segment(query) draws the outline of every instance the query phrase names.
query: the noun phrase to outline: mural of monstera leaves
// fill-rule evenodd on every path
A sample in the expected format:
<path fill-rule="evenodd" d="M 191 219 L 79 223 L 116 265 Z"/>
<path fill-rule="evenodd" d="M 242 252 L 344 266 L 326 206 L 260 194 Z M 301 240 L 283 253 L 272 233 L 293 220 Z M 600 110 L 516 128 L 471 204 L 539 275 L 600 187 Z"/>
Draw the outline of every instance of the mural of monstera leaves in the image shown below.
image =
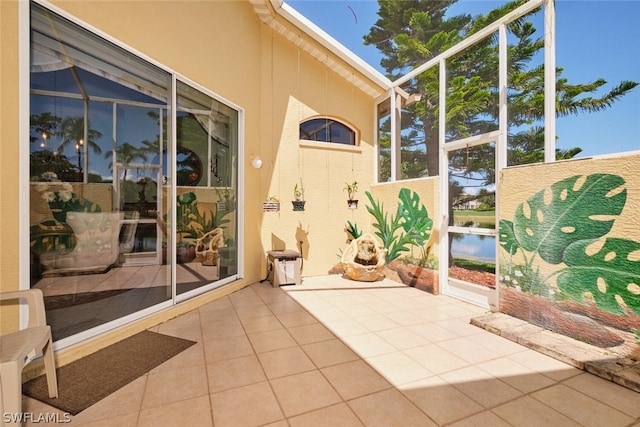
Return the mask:
<path fill-rule="evenodd" d="M 533 262 L 536 255 L 548 263 L 555 265 L 562 263 L 566 265 L 540 280 L 544 283 L 557 274 L 557 287 L 568 297 L 579 303 L 586 304 L 586 295 L 590 294 L 599 309 L 616 314 L 626 314 L 619 300 L 636 314 L 640 314 L 640 243 L 622 238 L 602 238 L 611 230 L 615 217 L 621 213 L 626 202 L 627 192 L 624 179 L 613 174 L 594 174 L 586 176 L 574 176 L 553 184 L 550 193 L 542 190 L 517 207 L 513 221 L 500 220 L 500 245 L 510 256 L 521 250 L 526 264 L 524 270 L 532 271 Z"/>
<path fill-rule="evenodd" d="M 590 292 L 598 308 L 608 312 L 623 315 L 627 314 L 616 299 L 620 298 L 628 308 L 632 310 L 636 315 L 640 315 L 640 258 L 636 255 L 640 253 L 640 243 L 624 239 L 614 238 L 607 238 L 602 246 L 597 239 L 580 241 L 572 244 L 565 251 L 564 261 L 568 267 L 560 272 L 557 279 L 558 287 L 574 300 L 584 304 L 585 293 Z"/>
<path fill-rule="evenodd" d="M 569 244 L 580 240 L 597 238 L 605 235 L 610 231 L 614 221 L 611 217 L 620 214 L 626 202 L 627 190 L 622 187 L 625 182 L 620 176 L 606 174 L 594 174 L 586 177 L 574 176 L 551 185 L 551 197 L 547 198 L 546 190 L 542 190 L 517 207 L 514 218 L 514 235 L 520 246 L 527 251 L 537 253 L 542 259 L 551 264 L 558 264 L 562 261 L 564 251 Z"/>

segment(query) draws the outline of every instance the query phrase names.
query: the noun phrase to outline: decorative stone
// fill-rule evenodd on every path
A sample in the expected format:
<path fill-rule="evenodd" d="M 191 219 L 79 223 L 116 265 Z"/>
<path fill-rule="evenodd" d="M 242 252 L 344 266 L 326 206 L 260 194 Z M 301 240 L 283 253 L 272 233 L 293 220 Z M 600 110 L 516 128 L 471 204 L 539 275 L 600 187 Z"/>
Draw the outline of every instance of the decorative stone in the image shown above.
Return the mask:
<path fill-rule="evenodd" d="M 375 237 L 370 234 L 365 234 L 360 237 L 351 241 L 343 253 L 341 260 L 345 271 L 345 275 L 353 280 L 362 281 L 375 281 L 384 278 L 382 271 L 385 265 L 386 256 L 388 251 L 379 244 Z"/>

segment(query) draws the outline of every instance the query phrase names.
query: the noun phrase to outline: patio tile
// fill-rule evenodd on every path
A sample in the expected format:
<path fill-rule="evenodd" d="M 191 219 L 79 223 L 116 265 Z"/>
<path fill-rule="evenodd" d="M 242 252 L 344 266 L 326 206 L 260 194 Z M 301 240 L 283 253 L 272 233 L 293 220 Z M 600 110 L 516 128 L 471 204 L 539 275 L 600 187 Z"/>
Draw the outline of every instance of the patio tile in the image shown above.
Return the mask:
<path fill-rule="evenodd" d="M 205 366 L 205 361 L 204 348 L 201 337 L 198 342 L 150 371 L 150 373 L 154 373 L 165 372 L 173 370 L 180 370 L 187 366 Z M 179 338 L 185 338 L 183 336 Z"/>
<path fill-rule="evenodd" d="M 367 358 L 397 351 L 395 347 L 388 343 L 383 339 L 373 333 L 366 333 L 364 334 L 343 337 L 343 341 L 356 353 L 363 358 Z"/>
<path fill-rule="evenodd" d="M 429 341 L 412 331 L 404 327 L 397 327 L 397 328 L 380 331 L 376 331 L 375 334 L 380 337 L 399 350 L 403 350 L 420 346 L 429 343 Z"/>
<path fill-rule="evenodd" d="M 563 362 L 557 360 L 533 350 L 526 350 L 524 351 L 510 355 L 509 358 L 530 368 L 535 371 L 540 373 L 556 381 L 561 381 L 580 374 L 584 372 Z"/>
<path fill-rule="evenodd" d="M 355 360 L 353 361 L 331 366 L 321 369 L 321 371 L 345 401 L 390 388 L 393 386 L 377 372 L 362 360 Z"/>
<path fill-rule="evenodd" d="M 271 388 L 267 382 L 263 382 L 211 394 L 210 399 L 213 416 L 213 420 L 216 427 L 251 427 L 258 426 L 283 419 L 284 417 L 277 400 Z"/>
<path fill-rule="evenodd" d="M 474 366 L 468 367 L 442 374 L 440 377 L 486 408 L 490 408 L 522 396 L 522 393 L 513 387 Z"/>
<path fill-rule="evenodd" d="M 362 316 L 353 319 L 363 326 L 369 331 L 373 332 L 395 328 L 399 326 L 398 324 L 385 315 L 378 313 L 375 314 Z"/>
<path fill-rule="evenodd" d="M 138 427 L 170 427 L 192 423 L 202 427 L 213 426 L 211 414 L 211 408 L 208 396 L 202 396 L 197 398 L 184 400 L 177 402 L 147 409 L 140 411 L 137 424 Z M 123 426 L 128 424 L 119 424 Z M 113 425 L 119 425 L 114 423 Z"/>
<path fill-rule="evenodd" d="M 432 376 L 432 372 L 422 366 L 405 354 L 401 352 L 395 352 L 366 359 L 366 361 L 386 379 L 395 386 L 399 386 L 405 384 L 417 381 Z"/>
<path fill-rule="evenodd" d="M 181 370 L 155 373 L 148 375 L 145 391 L 142 403 L 142 408 L 147 408 L 164 405 L 175 402 L 208 394 L 207 383 L 207 374 L 204 366 L 198 366 L 196 367 L 186 367 Z"/>
<path fill-rule="evenodd" d="M 203 341 L 204 350 L 206 363 L 211 363 L 232 358 L 246 356 L 254 353 L 254 351 L 249 340 L 246 335 L 241 335 L 233 337 L 223 338 L 216 340 Z"/>
<path fill-rule="evenodd" d="M 334 339 L 335 337 L 325 326 L 320 323 L 315 323 L 313 324 L 305 325 L 288 328 L 288 331 L 295 340 L 301 345 Z"/>
<path fill-rule="evenodd" d="M 460 358 L 471 364 L 475 364 L 498 358 L 500 355 L 486 347 L 476 343 L 464 337 L 439 342 L 438 345 Z"/>
<path fill-rule="evenodd" d="M 402 352 L 434 374 L 440 374 L 462 368 L 467 366 L 470 364 L 462 359 L 456 356 L 452 353 L 436 344 L 428 344 L 404 350 Z"/>
<path fill-rule="evenodd" d="M 272 380 L 271 383 L 275 394 L 283 409 L 286 416 L 290 417 L 335 404 L 341 402 L 340 396 L 336 392 L 330 384 L 318 370 L 315 370 Z"/>
<path fill-rule="evenodd" d="M 408 326 L 409 329 L 419 335 L 431 342 L 437 342 L 451 339 L 460 336 L 453 332 L 437 325 L 433 323 L 423 323 L 421 324 Z"/>
<path fill-rule="evenodd" d="M 523 427 L 538 427 L 543 426 L 566 427 L 577 427 L 581 425 L 566 416 L 531 397 L 526 396 L 521 398 L 507 403 L 493 409 L 492 411 L 512 425 Z"/>
<path fill-rule="evenodd" d="M 272 379 L 316 369 L 316 366 L 300 347 L 292 347 L 259 354 L 258 357 L 268 378 Z"/>
<path fill-rule="evenodd" d="M 390 389 L 349 401 L 348 404 L 357 416 L 364 421 L 365 425 L 371 427 L 394 427 L 419 426 L 423 427 L 436 426 L 436 424 L 411 402 L 408 398 L 398 391 L 394 389 Z"/>
<path fill-rule="evenodd" d="M 384 314 L 384 315 L 394 322 L 393 325 L 396 326 L 400 325 L 405 326 L 416 325 L 425 323 L 425 319 L 414 311 L 395 311 Z"/>
<path fill-rule="evenodd" d="M 255 355 L 251 355 L 243 357 L 221 361 L 214 364 L 207 365 L 207 375 L 209 388 L 209 392 L 212 393 L 242 386 L 267 381 L 263 369 Z"/>
<path fill-rule="evenodd" d="M 432 377 L 399 387 L 405 396 L 406 396 L 440 425 L 447 424 L 485 410 L 484 408 L 466 395 L 445 381 L 438 377 Z"/>
<path fill-rule="evenodd" d="M 325 326 L 330 329 L 333 333 L 342 338 L 348 336 L 361 334 L 371 332 L 366 328 L 352 319 L 346 318 L 342 319 L 330 320 L 324 322 Z"/>
<path fill-rule="evenodd" d="M 297 311 L 281 313 L 276 315 L 278 319 L 283 326 L 287 328 L 291 327 L 304 325 L 317 323 L 317 319 L 305 311 Z"/>
<path fill-rule="evenodd" d="M 256 353 L 262 353 L 285 348 L 294 347 L 298 344 L 296 342 L 286 329 L 279 329 L 277 330 L 269 331 L 252 334 L 247 335 Z"/>
<path fill-rule="evenodd" d="M 262 303 L 258 305 L 252 305 L 235 307 L 236 314 L 241 321 L 254 318 L 274 315 L 267 305 Z"/>
<path fill-rule="evenodd" d="M 511 425 L 493 413 L 489 411 L 485 411 L 481 413 L 470 417 L 469 417 L 457 422 L 450 424 L 450 427 L 480 427 L 484 426 L 491 427 L 510 427 Z"/>
<path fill-rule="evenodd" d="M 283 329 L 283 325 L 279 321 L 277 317 L 271 314 L 267 316 L 245 318 L 241 320 L 242 326 L 244 327 L 246 334 L 252 334 L 260 332 L 270 331 L 279 329 Z"/>
<path fill-rule="evenodd" d="M 303 345 L 302 348 L 304 351 L 315 364 L 316 366 L 320 368 L 358 359 L 358 356 L 344 343 L 337 339 L 324 341 Z"/>
<path fill-rule="evenodd" d="M 634 391 L 623 388 L 612 382 L 587 373 L 583 373 L 562 382 L 563 384 L 610 406 L 635 418 L 640 418 L 640 394 Z"/>
<path fill-rule="evenodd" d="M 317 410 L 301 415 L 290 418 L 289 423 L 291 427 L 332 427 L 336 426 L 345 427 L 353 427 L 364 426 L 345 403 L 341 403 L 336 405 Z"/>
<path fill-rule="evenodd" d="M 519 390 L 525 393 L 529 393 L 555 384 L 555 381 L 516 362 L 508 358 L 502 358 L 493 360 L 475 365 L 479 368 Z"/>
<path fill-rule="evenodd" d="M 612 427 L 629 425 L 635 419 L 596 400 L 562 384 L 554 386 L 531 394 L 532 397 L 542 402 L 576 421 L 583 426 L 605 426 Z"/>

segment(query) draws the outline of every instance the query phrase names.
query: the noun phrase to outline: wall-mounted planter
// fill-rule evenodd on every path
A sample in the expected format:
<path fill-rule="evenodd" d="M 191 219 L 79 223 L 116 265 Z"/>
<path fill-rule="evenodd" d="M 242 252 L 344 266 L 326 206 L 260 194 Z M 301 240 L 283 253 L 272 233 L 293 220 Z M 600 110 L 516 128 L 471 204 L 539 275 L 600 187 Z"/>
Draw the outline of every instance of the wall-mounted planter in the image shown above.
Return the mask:
<path fill-rule="evenodd" d="M 266 212 L 278 212 L 280 209 L 280 202 L 272 201 L 264 201 L 263 204 L 263 211 Z"/>
<path fill-rule="evenodd" d="M 293 210 L 296 211 L 304 211 L 305 203 L 307 201 L 301 200 L 294 200 L 293 202 L 292 200 Z"/>
<path fill-rule="evenodd" d="M 351 209 L 357 209 L 358 205 L 358 200 L 353 200 L 349 199 L 348 201 L 347 199 L 348 207 Z"/>

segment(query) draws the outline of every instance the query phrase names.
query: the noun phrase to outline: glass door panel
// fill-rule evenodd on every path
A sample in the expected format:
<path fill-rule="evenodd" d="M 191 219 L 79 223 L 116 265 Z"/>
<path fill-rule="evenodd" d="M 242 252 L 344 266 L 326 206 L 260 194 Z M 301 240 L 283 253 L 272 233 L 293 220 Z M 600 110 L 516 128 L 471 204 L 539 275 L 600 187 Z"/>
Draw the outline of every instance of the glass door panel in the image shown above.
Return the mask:
<path fill-rule="evenodd" d="M 448 150 L 448 191 L 449 197 L 448 254 L 449 261 L 448 274 L 448 288 L 450 293 L 483 305 L 489 306 L 495 303 L 496 241 L 495 188 L 495 142 L 490 140 L 486 142 L 482 141 L 471 144 L 457 143 L 456 148 Z"/>
<path fill-rule="evenodd" d="M 237 274 L 237 211 L 236 207 L 237 175 L 238 112 L 199 90 L 178 80 L 177 85 L 177 140 L 175 164 L 176 174 L 176 221 L 175 225 L 176 239 L 176 294 L 198 293 L 202 289 L 214 287 L 220 280 Z"/>

